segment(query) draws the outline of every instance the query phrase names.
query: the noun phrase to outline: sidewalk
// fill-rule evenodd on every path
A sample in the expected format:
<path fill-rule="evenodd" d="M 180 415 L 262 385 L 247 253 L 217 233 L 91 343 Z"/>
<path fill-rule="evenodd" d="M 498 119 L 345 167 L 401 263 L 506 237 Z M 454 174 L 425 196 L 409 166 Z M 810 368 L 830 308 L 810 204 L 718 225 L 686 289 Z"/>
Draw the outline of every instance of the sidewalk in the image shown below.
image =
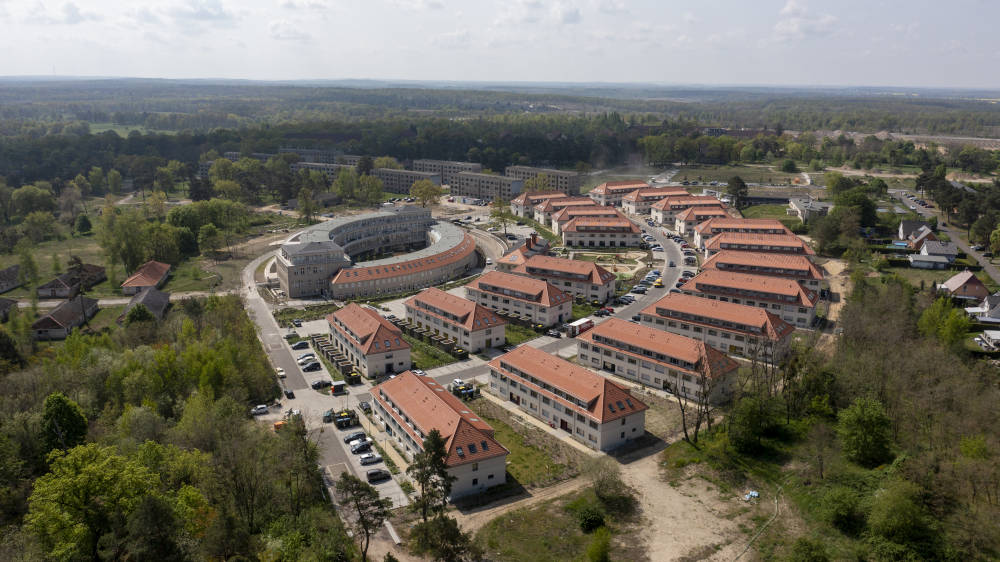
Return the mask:
<path fill-rule="evenodd" d="M 383 450 L 384 454 L 392 460 L 400 470 L 400 475 L 405 475 L 407 469 L 409 464 L 391 443 L 392 438 L 379 427 L 377 423 L 372 421 L 365 415 L 361 415 L 359 419 L 362 427 Z"/>
<path fill-rule="evenodd" d="M 539 429 L 545 431 L 562 442 L 572 446 L 588 456 L 597 457 L 603 455 L 603 453 L 592 449 L 577 441 L 571 437 L 567 438 L 567 434 L 556 429 L 526 413 L 509 402 L 501 399 L 488 392 L 481 392 L 480 396 L 507 410 L 520 421 L 530 423 Z"/>

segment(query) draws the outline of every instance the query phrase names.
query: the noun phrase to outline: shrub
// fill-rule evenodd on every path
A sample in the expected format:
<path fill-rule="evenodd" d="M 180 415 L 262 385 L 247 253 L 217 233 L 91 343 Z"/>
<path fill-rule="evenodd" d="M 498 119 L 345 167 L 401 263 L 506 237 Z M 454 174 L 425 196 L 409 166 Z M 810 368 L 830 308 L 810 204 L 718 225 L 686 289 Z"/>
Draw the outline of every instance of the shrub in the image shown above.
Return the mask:
<path fill-rule="evenodd" d="M 599 528 L 604 526 L 604 515 L 599 509 L 593 506 L 586 506 L 577 513 L 577 517 L 581 530 L 586 533 L 589 533 Z"/>
<path fill-rule="evenodd" d="M 836 487 L 827 492 L 822 500 L 821 511 L 824 520 L 842 532 L 855 536 L 862 528 L 864 521 L 863 514 L 860 509 L 860 497 L 855 491 L 845 487 Z"/>
<path fill-rule="evenodd" d="M 869 398 L 860 398 L 839 414 L 837 431 L 843 445 L 844 452 L 848 459 L 863 466 L 870 467 L 876 466 L 891 458 L 890 445 L 890 429 L 891 422 L 880 401 Z"/>
<path fill-rule="evenodd" d="M 787 559 L 790 562 L 828 562 L 830 559 L 822 542 L 818 540 L 801 537 L 793 544 L 791 552 Z"/>
<path fill-rule="evenodd" d="M 586 555 L 588 562 L 610 562 L 610 546 L 611 536 L 609 531 L 606 527 L 602 527 L 595 532 L 592 540 L 587 549 Z"/>

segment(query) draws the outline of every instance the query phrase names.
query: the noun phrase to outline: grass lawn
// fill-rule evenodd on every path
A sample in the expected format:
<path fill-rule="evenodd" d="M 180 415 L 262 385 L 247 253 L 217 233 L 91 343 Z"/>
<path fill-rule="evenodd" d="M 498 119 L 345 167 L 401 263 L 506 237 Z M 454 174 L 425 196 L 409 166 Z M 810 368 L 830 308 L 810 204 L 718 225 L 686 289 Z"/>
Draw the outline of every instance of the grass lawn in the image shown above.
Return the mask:
<path fill-rule="evenodd" d="M 621 258 L 615 259 L 609 254 L 601 255 L 576 253 L 573 259 L 583 261 L 613 265 L 614 264 L 628 264 L 633 265 L 639 263 L 638 260 L 630 258 Z"/>
<path fill-rule="evenodd" d="M 36 245 L 32 251 L 39 272 L 39 283 L 43 284 L 51 280 L 59 274 L 66 272 L 69 259 L 74 255 L 80 257 L 85 264 L 105 265 L 104 255 L 94 236 L 71 237 L 63 240 L 49 240 Z M 121 295 L 116 290 L 124 277 L 124 271 L 120 268 L 116 271 L 108 271 L 109 280 L 101 283 L 88 290 L 88 296 L 97 297 Z M 15 254 L 2 254 L 0 258 L 0 268 L 5 268 L 19 263 L 19 257 Z M 28 288 L 21 287 L 4 294 L 8 298 L 30 298 Z M 54 266 L 54 260 L 60 265 L 57 272 Z"/>
<path fill-rule="evenodd" d="M 303 308 L 287 308 L 273 311 L 273 316 L 280 326 L 285 327 L 291 327 L 292 320 L 298 318 L 306 321 L 317 320 L 323 318 L 339 309 L 337 305 L 331 304 L 310 305 Z"/>
<path fill-rule="evenodd" d="M 572 306 L 572 315 L 574 320 L 590 316 L 597 310 L 604 307 L 602 306 L 593 306 L 588 303 L 580 304 L 574 303 Z"/>
<path fill-rule="evenodd" d="M 939 284 L 945 281 L 959 272 L 950 270 L 929 270 L 916 268 L 900 267 L 888 267 L 883 269 L 882 273 L 887 274 L 894 273 L 907 280 L 910 284 L 919 289 L 923 281 L 924 287 L 928 287 L 933 283 Z M 984 283 L 991 293 L 998 289 L 998 286 L 983 270 L 975 273 L 978 278 Z"/>
<path fill-rule="evenodd" d="M 756 205 L 748 207 L 742 210 L 742 213 L 745 218 L 756 219 L 775 219 L 780 221 L 788 227 L 791 228 L 802 223 L 797 217 L 788 215 L 786 211 L 788 206 L 776 204 L 774 205 Z"/>
<path fill-rule="evenodd" d="M 489 522 L 477 532 L 475 540 L 485 550 L 488 560 L 533 562 L 543 560 L 582 560 L 592 539 L 591 535 L 582 532 L 577 519 L 566 506 L 584 494 L 593 492 L 588 490 L 556 498 L 529 508 L 524 508 L 503 515 Z"/>
<path fill-rule="evenodd" d="M 419 340 L 408 335 L 404 334 L 403 337 L 411 346 L 411 358 L 414 368 L 426 370 L 457 362 L 458 358 L 434 346 Z"/>
<path fill-rule="evenodd" d="M 536 338 L 540 336 L 540 333 L 536 332 L 529 327 L 511 322 L 509 322 L 505 327 L 506 342 L 510 345 L 517 345 Z"/>
<path fill-rule="evenodd" d="M 116 321 L 118 317 L 125 309 L 126 305 L 114 305 L 116 306 L 100 307 L 95 316 L 88 321 L 88 326 L 91 331 L 98 332 L 107 327 L 117 327 Z"/>
<path fill-rule="evenodd" d="M 697 165 L 680 167 L 678 173 L 673 177 L 673 181 L 681 182 L 686 181 L 711 182 L 711 181 L 726 182 L 733 176 L 739 176 L 745 183 L 774 184 L 790 184 L 793 179 L 803 180 L 801 174 L 780 172 L 776 167 L 768 166 L 754 166 L 732 165 L 721 166 Z"/>

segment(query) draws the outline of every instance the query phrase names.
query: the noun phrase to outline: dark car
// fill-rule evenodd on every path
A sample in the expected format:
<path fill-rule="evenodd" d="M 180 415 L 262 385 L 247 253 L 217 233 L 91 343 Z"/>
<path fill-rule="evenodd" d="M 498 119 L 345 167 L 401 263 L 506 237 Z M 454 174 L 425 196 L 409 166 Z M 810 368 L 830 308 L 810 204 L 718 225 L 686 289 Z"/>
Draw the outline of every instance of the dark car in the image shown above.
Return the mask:
<path fill-rule="evenodd" d="M 370 451 L 372 447 L 371 442 L 367 441 L 363 441 L 351 447 L 352 454 L 358 454 Z"/>
<path fill-rule="evenodd" d="M 377 482 L 390 479 L 391 475 L 388 470 L 380 469 L 373 469 L 367 471 L 366 476 L 368 482 Z"/>
<path fill-rule="evenodd" d="M 311 383 L 311 389 L 317 390 L 331 386 L 332 386 L 332 381 L 326 380 L 317 380 Z"/>
<path fill-rule="evenodd" d="M 561 333 L 556 330 L 548 330 L 545 335 L 555 338 L 561 338 Z"/>
<path fill-rule="evenodd" d="M 321 364 L 318 362 L 311 362 L 302 367 L 302 370 L 305 372 L 317 371 L 321 370 Z"/>
<path fill-rule="evenodd" d="M 311 346 L 307 340 L 302 340 L 291 345 L 291 349 L 296 350 L 307 349 Z"/>
<path fill-rule="evenodd" d="M 303 320 L 301 319 L 295 318 L 297 319 L 293 319 L 292 324 L 296 327 L 301 327 L 303 322 Z"/>
<path fill-rule="evenodd" d="M 641 315 L 639 314 L 634 314 L 633 316 L 632 314 L 631 320 L 637 322 L 641 321 Z"/>
<path fill-rule="evenodd" d="M 284 394 L 287 399 L 294 399 L 295 397 L 294 392 L 290 389 L 284 389 Z"/>
<path fill-rule="evenodd" d="M 363 412 L 369 412 L 371 411 L 371 407 L 369 403 L 365 401 L 361 401 L 359 404 L 359 409 Z"/>
<path fill-rule="evenodd" d="M 343 441 L 345 444 L 360 439 L 364 439 L 366 435 L 364 431 L 357 431 L 349 434 L 344 437 Z"/>

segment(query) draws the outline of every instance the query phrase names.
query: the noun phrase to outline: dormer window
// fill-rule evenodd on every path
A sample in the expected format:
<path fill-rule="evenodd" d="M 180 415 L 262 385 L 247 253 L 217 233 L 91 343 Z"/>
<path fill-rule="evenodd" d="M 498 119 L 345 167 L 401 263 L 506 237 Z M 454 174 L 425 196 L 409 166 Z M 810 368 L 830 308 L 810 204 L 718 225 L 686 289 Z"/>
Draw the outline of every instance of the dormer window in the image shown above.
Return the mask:
<path fill-rule="evenodd" d="M 456 448 L 456 451 L 459 457 L 464 457 L 464 452 L 461 446 L 460 446 Z"/>

